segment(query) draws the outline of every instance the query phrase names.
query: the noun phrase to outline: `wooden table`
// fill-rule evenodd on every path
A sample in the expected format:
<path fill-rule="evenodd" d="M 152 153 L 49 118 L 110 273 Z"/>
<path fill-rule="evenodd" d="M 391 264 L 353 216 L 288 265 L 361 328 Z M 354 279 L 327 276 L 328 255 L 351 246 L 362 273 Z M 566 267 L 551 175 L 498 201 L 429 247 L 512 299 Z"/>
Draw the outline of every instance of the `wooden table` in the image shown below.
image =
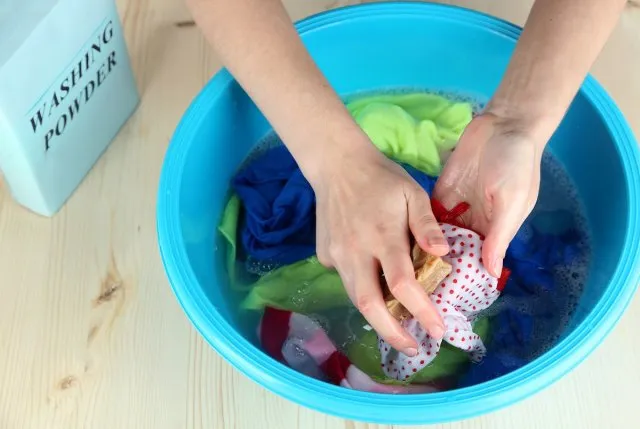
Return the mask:
<path fill-rule="evenodd" d="M 52 219 L 41 218 L 16 205 L 2 184 L 0 195 L 0 429 L 36 428 L 147 429 L 210 428 L 363 428 L 371 426 L 333 418 L 299 407 L 270 393 L 235 371 L 207 346 L 186 319 L 169 287 L 157 251 L 155 224 L 156 189 L 164 153 L 174 128 L 192 98 L 221 65 L 203 40 L 197 27 L 189 25 L 190 16 L 180 0 L 117 0 L 142 98 L 141 106 L 62 211 Z M 477 419 L 441 427 L 460 428 L 591 428 L 638 427 L 637 388 L 640 384 L 640 345 L 634 329 L 640 326 L 640 300 L 635 299 L 615 331 L 584 364 L 544 392 L 505 410 Z M 637 134 L 640 128 L 640 8 L 631 3 L 593 70 L 629 119 Z M 523 24 L 532 1 L 498 0 L 472 0 L 455 2 Z M 287 4 L 293 20 L 321 10 L 357 1 L 289 0 Z"/>

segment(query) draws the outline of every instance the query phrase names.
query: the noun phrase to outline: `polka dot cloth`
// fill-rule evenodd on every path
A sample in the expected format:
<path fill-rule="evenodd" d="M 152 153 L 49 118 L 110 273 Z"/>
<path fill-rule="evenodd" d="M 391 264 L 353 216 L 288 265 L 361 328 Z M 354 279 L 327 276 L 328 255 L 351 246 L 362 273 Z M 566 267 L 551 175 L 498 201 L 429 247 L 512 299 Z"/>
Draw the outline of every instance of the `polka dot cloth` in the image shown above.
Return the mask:
<path fill-rule="evenodd" d="M 479 312 L 489 307 L 499 296 L 498 279 L 490 275 L 482 264 L 481 251 L 483 239 L 473 231 L 447 224 L 440 223 L 441 228 L 451 248 L 450 253 L 441 259 L 452 265 L 452 271 L 431 295 L 431 299 L 444 321 L 446 332 L 443 339 L 452 345 L 468 352 L 471 360 L 478 362 L 484 357 L 486 350 L 480 337 L 473 332 L 472 324 Z M 378 344 L 382 359 L 381 366 L 386 375 L 397 380 L 406 380 L 433 361 L 438 354 L 442 340 L 436 340 L 430 337 L 416 319 L 408 319 L 403 322 L 403 326 L 418 343 L 418 356 L 410 357 L 398 352 L 379 337 Z"/>

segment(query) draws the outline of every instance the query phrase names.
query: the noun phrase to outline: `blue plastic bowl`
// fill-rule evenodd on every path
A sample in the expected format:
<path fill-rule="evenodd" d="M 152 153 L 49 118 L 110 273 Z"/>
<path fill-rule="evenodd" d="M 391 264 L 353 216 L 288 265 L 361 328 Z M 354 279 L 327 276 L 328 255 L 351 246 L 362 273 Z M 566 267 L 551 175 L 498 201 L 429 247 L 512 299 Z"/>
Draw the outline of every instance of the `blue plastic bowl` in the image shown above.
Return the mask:
<path fill-rule="evenodd" d="M 224 252 L 216 232 L 233 173 L 258 140 L 270 132 L 270 126 L 229 73 L 224 70 L 217 74 L 195 99 L 178 126 L 167 153 L 160 181 L 157 214 L 159 244 L 166 272 L 174 292 L 188 317 L 213 348 L 243 374 L 271 391 L 311 409 L 350 419 L 389 424 L 423 424 L 465 419 L 508 406 L 543 389 L 575 367 L 598 346 L 622 315 L 639 283 L 639 207 L 640 164 L 637 143 L 618 108 L 593 78 L 588 77 L 548 148 L 567 168 L 582 198 L 592 233 L 593 259 L 599 263 L 592 267 L 575 317 L 558 343 L 549 351 L 515 372 L 479 385 L 442 393 L 398 396 L 354 391 L 313 380 L 271 359 L 255 344 L 235 310 L 235 299 L 230 294 L 224 267 Z M 296 25 L 314 59 L 340 94 L 347 95 L 362 91 L 414 87 L 458 91 L 487 100 L 497 87 L 521 30 L 509 23 L 465 9 L 424 3 L 385 3 L 339 9 L 313 16 Z"/>

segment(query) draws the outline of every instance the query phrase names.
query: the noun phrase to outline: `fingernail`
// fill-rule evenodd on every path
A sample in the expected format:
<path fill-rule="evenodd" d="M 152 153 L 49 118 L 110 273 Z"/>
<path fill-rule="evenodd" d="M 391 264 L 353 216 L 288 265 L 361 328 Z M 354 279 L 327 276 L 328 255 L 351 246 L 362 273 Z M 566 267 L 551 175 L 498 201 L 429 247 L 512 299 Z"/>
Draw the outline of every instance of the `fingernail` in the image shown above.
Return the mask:
<path fill-rule="evenodd" d="M 431 336 L 435 339 L 440 339 L 444 336 L 445 332 L 445 329 L 443 325 L 438 324 L 438 325 L 433 326 L 430 331 Z"/>
<path fill-rule="evenodd" d="M 447 247 L 448 245 L 444 238 L 442 237 L 437 236 L 435 237 L 429 237 L 427 240 L 428 245 L 432 247 Z"/>
<path fill-rule="evenodd" d="M 499 257 L 495 259 L 493 263 L 493 269 L 497 276 L 499 277 L 501 274 L 501 273 L 503 266 L 503 259 L 500 257 Z"/>
<path fill-rule="evenodd" d="M 404 354 L 410 357 L 413 357 L 417 355 L 417 353 L 418 353 L 416 348 L 408 348 L 404 350 Z"/>

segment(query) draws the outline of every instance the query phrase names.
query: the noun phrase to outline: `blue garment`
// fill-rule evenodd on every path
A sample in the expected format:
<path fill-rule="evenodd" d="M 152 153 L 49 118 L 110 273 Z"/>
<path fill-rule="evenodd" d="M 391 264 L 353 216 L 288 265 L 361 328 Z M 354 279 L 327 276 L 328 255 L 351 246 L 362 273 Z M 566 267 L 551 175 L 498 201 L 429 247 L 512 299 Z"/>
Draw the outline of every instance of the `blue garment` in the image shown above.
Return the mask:
<path fill-rule="evenodd" d="M 233 180 L 232 185 L 242 203 L 243 211 L 241 216 L 240 231 L 242 243 L 245 252 L 256 260 L 289 264 L 308 257 L 315 253 L 315 201 L 313 191 L 301 172 L 292 156 L 284 146 L 279 146 L 267 151 L 240 171 Z"/>
<path fill-rule="evenodd" d="M 415 168 L 407 164 L 402 164 L 403 167 L 409 174 L 426 192 L 431 197 L 437 178 L 430 176 Z"/>
<path fill-rule="evenodd" d="M 315 245 L 316 217 L 315 196 L 312 188 L 303 175 L 294 159 L 285 146 L 281 145 L 268 150 L 239 171 L 232 182 L 233 189 L 241 200 L 243 210 L 241 214 L 239 227 L 243 251 L 248 258 L 270 264 L 271 268 L 296 262 L 308 258 L 316 253 Z M 405 164 L 404 169 L 430 194 L 433 190 L 435 179 Z"/>
<path fill-rule="evenodd" d="M 491 320 L 491 339 L 487 345 L 487 354 L 480 364 L 471 366 L 469 370 L 460 380 L 461 387 L 485 382 L 518 369 L 528 363 L 531 354 L 541 347 L 541 341 L 546 341 L 546 335 L 534 335 L 556 328 L 557 316 L 567 302 L 568 297 L 561 296 L 554 284 L 551 270 L 556 266 L 570 264 L 578 253 L 579 235 L 571 229 L 553 234 L 540 232 L 533 219 L 525 223 L 508 248 L 504 264 L 511 270 L 511 275 L 501 295 L 501 300 L 510 300 L 522 304 L 502 308 Z"/>

